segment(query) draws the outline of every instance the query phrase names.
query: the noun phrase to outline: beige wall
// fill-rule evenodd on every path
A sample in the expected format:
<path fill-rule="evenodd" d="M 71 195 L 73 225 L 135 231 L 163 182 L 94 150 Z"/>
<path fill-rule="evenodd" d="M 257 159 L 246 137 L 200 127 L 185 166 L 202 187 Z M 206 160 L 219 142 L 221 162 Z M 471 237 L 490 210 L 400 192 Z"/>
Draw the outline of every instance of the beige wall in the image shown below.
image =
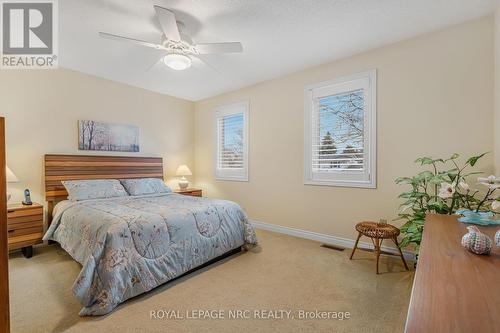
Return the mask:
<path fill-rule="evenodd" d="M 43 155 L 47 153 L 80 154 L 88 154 L 77 150 L 78 136 L 77 120 L 85 119 L 134 124 L 140 127 L 140 153 L 97 153 L 107 155 L 160 156 L 165 159 L 166 175 L 171 179 L 178 164 L 183 163 L 193 166 L 193 132 L 194 110 L 193 103 L 64 69 L 43 71 L 0 71 L 0 98 L 1 104 L 0 115 L 6 117 L 7 163 L 20 179 L 22 183 L 9 185 L 9 189 L 13 196 L 12 202 L 20 202 L 24 188 L 31 188 L 33 200 L 43 202 Z"/>
<path fill-rule="evenodd" d="M 412 174 L 417 170 L 413 163 L 416 157 L 423 155 L 448 156 L 455 151 L 467 155 L 493 150 L 493 17 L 491 16 L 440 31 L 425 35 L 338 61 L 310 69 L 196 103 L 195 128 L 195 172 L 197 185 L 201 186 L 209 196 L 227 198 L 239 202 L 251 218 L 264 222 L 354 239 L 354 224 L 362 219 L 395 218 L 398 203 L 397 194 L 404 189 L 394 184 L 394 179 L 399 176 Z M 374 190 L 349 188 L 309 186 L 303 185 L 303 91 L 305 85 L 360 72 L 370 69 L 378 69 L 378 188 Z M 214 147 L 213 109 L 217 106 L 242 101 L 250 100 L 250 121 L 249 182 L 214 181 L 213 151 Z M 489 171 L 494 167 L 491 153 L 478 167 Z"/>
<path fill-rule="evenodd" d="M 494 89 L 495 106 L 494 129 L 494 141 L 495 171 L 497 176 L 500 176 L 500 4 L 496 7 L 495 18 L 494 40 L 495 56 L 495 82 Z"/>
<path fill-rule="evenodd" d="M 395 177 L 411 174 L 417 170 L 412 161 L 419 155 L 446 156 L 456 151 L 468 155 L 484 151 L 493 151 L 494 91 L 494 68 L 493 17 L 488 17 L 434 33 L 422 36 L 209 99 L 193 103 L 64 69 L 53 71 L 0 71 L 0 114 L 7 119 L 7 161 L 22 182 L 8 186 L 15 202 L 21 200 L 23 188 L 30 187 L 34 200 L 43 202 L 43 155 L 47 153 L 82 153 L 77 150 L 77 120 L 86 119 L 137 124 L 141 130 L 141 156 L 161 156 L 165 158 L 166 175 L 174 187 L 173 174 L 178 164 L 185 163 L 194 168 L 197 185 L 203 188 L 208 196 L 226 198 L 239 202 L 252 218 L 264 222 L 350 238 L 354 238 L 353 225 L 363 219 L 394 218 L 398 202 L 396 196 L 402 189 L 394 184 Z M 303 90 L 305 85 L 375 68 L 378 70 L 378 188 L 374 190 L 311 186 L 303 185 Z M 249 182 L 214 181 L 213 165 L 213 108 L 243 100 L 250 100 L 250 158 Z M 489 171 L 493 168 L 493 153 L 481 163 L 480 168 Z"/>

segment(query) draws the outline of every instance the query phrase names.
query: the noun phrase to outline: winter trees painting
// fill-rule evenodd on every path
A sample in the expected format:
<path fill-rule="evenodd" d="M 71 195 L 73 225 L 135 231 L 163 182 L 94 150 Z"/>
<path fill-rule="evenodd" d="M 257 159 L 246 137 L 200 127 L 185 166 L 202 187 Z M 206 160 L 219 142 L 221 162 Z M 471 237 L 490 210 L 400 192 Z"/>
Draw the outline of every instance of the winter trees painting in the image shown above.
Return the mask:
<path fill-rule="evenodd" d="M 79 132 L 79 150 L 107 151 L 128 152 L 139 152 L 139 128 L 132 125 L 127 125 L 106 123 L 88 120 L 81 120 L 78 122 Z"/>

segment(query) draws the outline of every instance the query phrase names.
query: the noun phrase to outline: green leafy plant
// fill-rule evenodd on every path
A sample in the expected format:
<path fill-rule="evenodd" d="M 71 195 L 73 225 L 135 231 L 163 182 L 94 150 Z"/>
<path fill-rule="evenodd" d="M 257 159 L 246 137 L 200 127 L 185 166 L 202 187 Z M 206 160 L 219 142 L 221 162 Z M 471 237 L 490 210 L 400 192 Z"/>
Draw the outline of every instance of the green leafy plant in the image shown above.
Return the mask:
<path fill-rule="evenodd" d="M 459 165 L 459 155 L 455 153 L 447 159 L 426 157 L 420 157 L 414 162 L 427 169 L 412 177 L 401 177 L 396 179 L 397 184 L 410 186 L 409 190 L 400 194 L 399 198 L 405 200 L 400 206 L 397 220 L 406 221 L 401 228 L 403 236 L 400 246 L 405 247 L 413 243 L 418 251 L 422 237 L 426 214 L 430 213 L 447 214 L 453 214 L 458 208 L 477 209 L 481 208 L 481 200 L 476 198 L 479 191 L 471 191 L 466 181 L 467 177 L 482 173 L 469 171 L 486 153 L 470 157 L 463 165 Z"/>

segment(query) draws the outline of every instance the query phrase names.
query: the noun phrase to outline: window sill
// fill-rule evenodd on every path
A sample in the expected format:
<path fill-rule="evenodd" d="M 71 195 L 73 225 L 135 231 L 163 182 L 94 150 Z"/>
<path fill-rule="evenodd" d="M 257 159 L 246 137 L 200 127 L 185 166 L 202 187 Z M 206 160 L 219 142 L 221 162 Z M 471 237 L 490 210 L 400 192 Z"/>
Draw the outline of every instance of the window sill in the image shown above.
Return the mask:
<path fill-rule="evenodd" d="M 216 175 L 215 180 L 220 181 L 228 181 L 245 182 L 249 182 L 248 177 L 225 177 L 217 176 Z"/>
<path fill-rule="evenodd" d="M 309 180 L 305 180 L 303 185 L 322 186 L 335 187 L 358 188 L 375 189 L 378 187 L 377 186 L 375 181 L 371 182 L 355 181 L 325 181 Z"/>

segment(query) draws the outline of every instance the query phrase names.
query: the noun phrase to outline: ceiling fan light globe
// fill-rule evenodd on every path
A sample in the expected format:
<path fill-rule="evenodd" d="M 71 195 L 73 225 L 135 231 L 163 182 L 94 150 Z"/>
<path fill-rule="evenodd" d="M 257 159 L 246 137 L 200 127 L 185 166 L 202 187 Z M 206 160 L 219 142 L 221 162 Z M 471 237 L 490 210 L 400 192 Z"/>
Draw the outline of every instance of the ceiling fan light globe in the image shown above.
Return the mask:
<path fill-rule="evenodd" d="M 164 61 L 165 65 L 172 69 L 177 70 L 184 70 L 190 67 L 192 63 L 191 59 L 188 56 L 180 54 L 169 54 L 164 57 L 163 61 Z"/>

